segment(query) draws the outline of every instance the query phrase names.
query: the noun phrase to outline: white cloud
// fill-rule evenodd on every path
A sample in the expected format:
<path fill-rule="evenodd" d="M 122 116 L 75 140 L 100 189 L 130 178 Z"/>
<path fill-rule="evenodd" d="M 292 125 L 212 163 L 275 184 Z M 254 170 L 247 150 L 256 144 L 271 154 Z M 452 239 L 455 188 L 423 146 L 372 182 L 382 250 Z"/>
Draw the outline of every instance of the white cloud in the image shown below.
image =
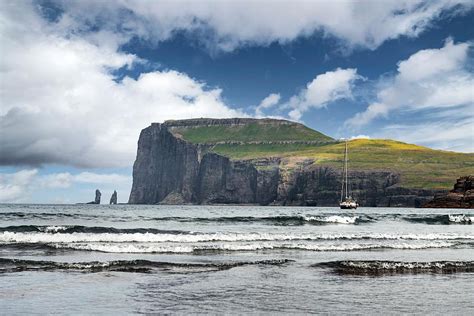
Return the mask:
<path fill-rule="evenodd" d="M 369 106 L 366 110 L 346 122 L 350 126 L 356 127 L 365 125 L 374 119 L 381 116 L 387 116 L 390 111 L 403 110 L 417 111 L 429 108 L 433 109 L 455 107 L 462 105 L 468 105 L 473 103 L 473 96 L 474 76 L 466 68 L 469 44 L 463 43 L 454 44 L 453 39 L 448 39 L 442 48 L 421 50 L 398 64 L 398 72 L 388 85 L 377 93 L 377 101 Z"/>
<path fill-rule="evenodd" d="M 287 105 L 287 106 L 293 109 L 289 113 L 289 117 L 294 120 L 300 120 L 302 114 L 311 108 L 320 108 L 325 106 L 329 103 L 341 99 L 348 99 L 352 98 L 352 89 L 354 81 L 362 78 L 357 73 L 357 69 L 342 69 L 338 68 L 338 69 L 324 73 L 319 75 L 313 80 L 307 84 L 306 88 L 301 91 L 298 95 L 291 97 Z"/>
<path fill-rule="evenodd" d="M 46 175 L 41 178 L 40 182 L 40 186 L 48 188 L 67 188 L 71 186 L 72 182 L 72 176 L 69 172 L 65 172 L 63 173 L 59 173 Z"/>
<path fill-rule="evenodd" d="M 0 174 L 0 202 L 13 202 L 22 201 L 25 197 L 26 192 L 26 188 L 30 186 L 33 180 L 36 176 L 38 172 L 37 168 L 30 170 L 22 170 L 15 173 L 5 174 Z"/>
<path fill-rule="evenodd" d="M 449 120 L 445 120 L 429 122 L 425 122 L 418 124 L 394 124 L 386 126 L 381 132 L 380 135 L 387 138 L 395 138 L 400 140 L 424 145 L 430 147 L 438 148 L 446 150 L 471 153 L 474 152 L 474 117 L 472 116 L 457 121 Z M 474 112 L 474 106 L 470 110 Z"/>
<path fill-rule="evenodd" d="M 263 117 L 264 115 L 263 111 L 272 107 L 276 106 L 279 102 L 281 97 L 280 94 L 274 93 L 272 93 L 265 98 L 261 101 L 261 102 L 256 108 L 255 112 L 255 116 L 259 117 Z"/>
<path fill-rule="evenodd" d="M 41 186 L 52 188 L 65 188 L 69 187 L 74 183 L 106 184 L 116 184 L 118 185 L 131 182 L 130 176 L 123 175 L 114 173 L 110 174 L 101 174 L 90 172 L 82 172 L 78 174 L 74 175 L 68 172 L 64 172 L 62 173 L 56 173 L 42 176 L 40 182 Z"/>
<path fill-rule="evenodd" d="M 0 63 L 0 93 L 1 97 L 0 122 L 0 164 L 27 164 L 60 163 L 78 166 L 128 166 L 133 162 L 139 131 L 151 123 L 172 119 L 210 116 L 215 117 L 245 116 L 241 111 L 228 108 L 221 98 L 221 89 L 209 88 L 205 84 L 177 71 L 158 71 L 142 74 L 137 80 L 127 77 L 117 83 L 111 71 L 124 67 L 133 67 L 133 63 L 142 62 L 133 55 L 117 51 L 120 38 L 98 34 L 108 40 L 85 39 L 66 32 L 60 27 L 53 27 L 38 16 L 31 7 L 23 2 L 2 2 L 0 13 L 0 38 L 3 48 Z"/>
<path fill-rule="evenodd" d="M 95 183 L 116 184 L 132 182 L 130 176 L 126 176 L 114 173 L 110 174 L 100 174 L 89 172 L 83 172 L 78 174 L 73 177 L 73 181 L 77 182 L 88 183 Z"/>
<path fill-rule="evenodd" d="M 450 37 L 446 41 L 445 46 L 439 49 L 427 49 L 419 51 L 411 56 L 406 60 L 399 62 L 398 67 L 398 80 L 406 82 L 415 82 L 419 80 L 423 80 L 430 79 L 434 76 L 442 75 L 453 71 L 457 71 L 463 68 L 467 55 L 468 43 L 461 43 L 455 44 Z"/>
<path fill-rule="evenodd" d="M 287 1 L 270 1 L 266 0 L 248 1 L 147 1 L 124 0 L 120 1 L 63 1 L 62 5 L 67 13 L 67 20 L 86 21 L 90 24 L 99 21 L 107 23 L 106 27 L 114 30 L 118 26 L 130 33 L 155 41 L 165 40 L 171 37 L 178 31 L 197 32 L 202 35 L 199 39 L 211 49 L 229 51 L 245 45 L 267 45 L 273 42 L 286 43 L 299 37 L 311 35 L 318 31 L 327 36 L 333 36 L 341 40 L 344 45 L 351 47 L 360 47 L 374 49 L 385 41 L 403 36 L 415 37 L 431 26 L 433 22 L 443 14 L 458 14 L 472 9 L 474 3 L 469 0 L 392 0 L 376 1 L 372 0 L 308 1 L 303 0 Z"/>
<path fill-rule="evenodd" d="M 352 136 L 351 135 L 350 140 L 359 139 L 370 139 L 370 136 L 361 134 L 356 136 Z"/>
<path fill-rule="evenodd" d="M 345 125 L 353 128 L 357 128 L 367 124 L 376 118 L 381 116 L 386 117 L 389 111 L 389 110 L 387 105 L 382 103 L 371 103 L 364 112 L 357 113 L 350 119 L 345 122 Z"/>
<path fill-rule="evenodd" d="M 121 1 L 65 1 L 60 3 L 65 12 L 57 22 L 49 23 L 39 16 L 37 9 L 40 5 L 26 1 L 0 1 L 0 39 L 3 48 L 0 65 L 0 165 L 57 163 L 79 166 L 129 166 L 134 158 L 139 131 L 153 122 L 160 122 L 169 119 L 212 116 L 219 117 L 245 116 L 244 112 L 227 107 L 221 96 L 222 91 L 182 73 L 170 70 L 145 73 L 136 79 L 127 77 L 120 81 L 113 76 L 114 71 L 123 68 L 132 68 L 143 60 L 119 50 L 120 45 L 127 42 L 134 35 L 158 41 L 172 37 L 175 32 L 180 30 L 201 32 L 201 38 L 217 49 L 231 50 L 244 45 L 266 45 L 275 41 L 283 43 L 319 31 L 342 39 L 347 45 L 375 48 L 385 40 L 403 35 L 416 36 L 443 12 L 447 12 L 455 8 L 460 12 L 469 9 L 473 3 L 469 1 L 442 0 L 429 2 L 409 1 L 360 2 L 356 5 L 351 1 L 288 2 L 280 1 L 269 3 L 265 1 L 239 2 Z M 358 78 L 355 69 L 339 69 L 318 76 L 299 94 L 290 99 L 290 118 L 297 119 L 311 107 L 321 107 L 334 100 L 351 97 L 351 84 Z M 455 99 L 457 104 L 470 97 L 465 87 L 472 84 L 472 76 L 465 72 L 452 70 L 463 57 L 462 48 L 448 54 L 454 56 L 451 63 L 438 65 L 437 72 L 457 73 L 445 79 L 445 89 L 432 89 L 428 91 L 425 104 L 439 103 L 443 106 Z M 261 104 L 261 111 L 277 105 L 276 94 Z M 375 117 L 390 112 L 383 101 L 377 111 L 368 111 Z M 399 69 L 409 77 L 410 63 L 419 64 L 415 60 L 400 64 Z M 53 185 L 60 187 L 67 185 L 67 175 L 57 176 Z M 385 100 L 396 94 L 396 90 L 386 90 Z M 457 48 L 462 44 L 446 44 Z M 117 35 L 117 25 L 122 33 Z M 414 99 L 412 103 L 423 104 Z"/>
<path fill-rule="evenodd" d="M 376 119 L 382 117 L 389 119 L 391 114 L 406 115 L 417 118 L 417 123 L 410 123 L 384 128 L 385 131 L 391 130 L 395 135 L 399 134 L 401 139 L 446 149 L 470 150 L 474 141 L 474 135 L 466 122 L 472 122 L 474 118 L 474 75 L 468 68 L 468 53 L 471 43 L 454 43 L 452 39 L 447 39 L 443 48 L 421 50 L 411 56 L 406 60 L 399 62 L 397 75 L 387 81 L 377 94 L 377 100 L 368 106 L 366 110 L 357 114 L 353 117 L 346 121 L 345 125 L 354 129 L 358 129 Z M 430 133 L 422 136 L 422 131 Z M 451 144 L 446 143 L 449 138 Z M 462 128 L 466 132 L 461 132 Z M 415 133 L 420 133 L 419 137 Z"/>

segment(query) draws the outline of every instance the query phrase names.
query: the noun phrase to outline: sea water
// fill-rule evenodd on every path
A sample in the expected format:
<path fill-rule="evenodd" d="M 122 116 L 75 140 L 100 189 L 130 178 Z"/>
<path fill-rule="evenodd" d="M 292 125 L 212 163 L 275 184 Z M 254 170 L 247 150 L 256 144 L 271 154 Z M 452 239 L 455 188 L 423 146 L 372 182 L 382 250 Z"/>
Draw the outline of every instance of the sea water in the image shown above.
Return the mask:
<path fill-rule="evenodd" d="M 337 208 L 309 207 L 207 206 L 69 205 L 0 205 L 0 314 L 71 314 L 190 313 L 260 314 L 319 313 L 369 315 L 410 313 L 415 314 L 474 315 L 474 215 L 472 210 L 383 208 L 360 208 L 354 211 L 343 211 Z"/>

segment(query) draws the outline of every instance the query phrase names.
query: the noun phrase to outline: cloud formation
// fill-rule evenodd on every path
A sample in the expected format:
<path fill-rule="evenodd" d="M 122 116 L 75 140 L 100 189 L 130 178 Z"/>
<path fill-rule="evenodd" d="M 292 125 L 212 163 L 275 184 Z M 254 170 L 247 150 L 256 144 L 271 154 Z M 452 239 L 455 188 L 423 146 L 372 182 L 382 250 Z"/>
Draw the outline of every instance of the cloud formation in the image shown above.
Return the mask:
<path fill-rule="evenodd" d="M 370 136 L 361 134 L 360 135 L 352 136 L 349 138 L 350 140 L 359 139 L 370 139 Z"/>
<path fill-rule="evenodd" d="M 100 22 L 110 29 L 121 29 L 147 40 L 162 41 L 170 38 L 179 31 L 201 34 L 200 41 L 212 50 L 231 51 L 242 46 L 253 45 L 268 45 L 273 42 L 288 43 L 300 37 L 310 36 L 317 32 L 324 36 L 329 36 L 339 39 L 344 46 L 375 49 L 385 41 L 403 36 L 415 37 L 431 26 L 432 22 L 444 14 L 460 14 L 473 8 L 473 2 L 468 0 L 389 0 L 379 1 L 367 0 L 359 1 L 347 0 L 333 1 L 329 0 L 317 1 L 296 0 L 292 1 L 270 1 L 266 0 L 252 1 L 171 1 L 167 0 L 147 1 L 126 0 L 116 1 L 59 1 L 67 18 L 84 22 L 88 25 Z"/>
<path fill-rule="evenodd" d="M 37 174 L 39 170 L 34 169 L 30 170 L 22 170 L 15 173 L 5 174 L 0 174 L 0 202 L 15 202 L 21 200 L 25 193 L 27 187 L 29 187 L 32 181 Z"/>
<path fill-rule="evenodd" d="M 0 17 L 0 39 L 4 48 L 0 62 L 0 92 L 2 105 L 0 111 L 0 165 L 57 163 L 83 167 L 118 166 L 129 166 L 134 158 L 139 131 L 153 122 L 160 122 L 170 119 L 213 116 L 218 117 L 246 116 L 241 111 L 229 108 L 222 99 L 220 89 L 207 87 L 205 83 L 196 80 L 182 73 L 172 70 L 143 73 L 136 79 L 128 77 L 118 80 L 113 74 L 115 70 L 132 67 L 137 63 L 143 62 L 135 56 L 118 51 L 120 39 L 115 39 L 113 34 L 99 36 L 109 38 L 103 42 L 66 33 L 61 27 L 53 27 L 42 19 L 32 7 L 22 2 L 1 2 Z"/>
<path fill-rule="evenodd" d="M 131 70 L 148 62 L 119 49 L 134 36 L 153 41 L 169 40 L 177 31 L 197 32 L 197 37 L 212 49 L 230 51 L 246 45 L 267 45 L 273 42 L 286 43 L 317 32 L 340 39 L 346 46 L 374 49 L 386 40 L 403 36 L 417 36 L 442 14 L 456 14 L 472 9 L 473 2 L 460 0 L 359 2 L 347 1 L 290 2 L 280 1 L 269 3 L 265 1 L 220 2 L 127 1 L 54 1 L 61 9 L 59 15 L 47 21 L 39 3 L 27 1 L 0 1 L 0 40 L 3 48 L 0 63 L 0 165 L 37 165 L 54 163 L 85 167 L 130 166 L 134 158 L 139 131 L 150 123 L 173 119 L 211 116 L 216 118 L 246 116 L 243 111 L 229 107 L 224 101 L 221 90 L 178 71 L 165 70 L 143 73 L 137 78 L 116 78 L 118 70 Z M 422 51 L 399 64 L 398 75 L 381 90 L 376 101 L 346 124 L 356 127 L 400 108 L 408 109 L 466 107 L 472 98 L 467 88 L 473 84 L 472 74 L 463 69 L 469 44 L 448 41 L 443 49 Z M 360 78 L 355 69 L 337 69 L 317 76 L 298 94 L 285 103 L 291 119 L 299 120 L 308 109 L 324 107 L 330 102 L 352 97 L 353 82 Z M 256 109 L 256 117 L 281 103 L 281 95 L 272 93 Z M 67 183 L 67 175 L 56 177 L 58 187 Z"/>
<path fill-rule="evenodd" d="M 255 116 L 257 117 L 261 117 L 265 116 L 264 114 L 264 110 L 270 109 L 278 104 L 281 98 L 280 94 L 278 93 L 272 93 L 262 100 L 260 104 L 256 107 L 255 112 Z"/>
<path fill-rule="evenodd" d="M 474 115 L 469 115 L 463 118 L 459 117 L 458 119 L 452 118 L 433 121 L 426 121 L 415 124 L 391 124 L 384 127 L 380 133 L 381 136 L 387 138 L 394 138 L 427 146 L 433 148 L 440 148 L 452 151 L 474 153 Z M 474 107 L 471 113 L 474 112 Z"/>
<path fill-rule="evenodd" d="M 307 84 L 306 88 L 301 90 L 299 94 L 291 97 L 287 105 L 292 109 L 288 114 L 291 119 L 299 121 L 304 113 L 311 108 L 320 108 L 325 106 L 329 103 L 342 99 L 348 99 L 352 98 L 352 89 L 355 81 L 363 78 L 357 74 L 357 69 L 343 69 L 337 68 L 336 70 L 326 72 L 315 77 L 312 81 Z"/>
<path fill-rule="evenodd" d="M 388 117 L 393 114 L 404 115 L 418 114 L 418 119 L 416 123 L 386 127 L 385 131 L 389 130 L 402 136 L 401 138 L 410 141 L 424 144 L 433 145 L 433 134 L 441 141 L 434 147 L 467 150 L 472 150 L 473 131 L 471 123 L 474 118 L 474 75 L 469 69 L 469 55 L 470 43 L 455 43 L 449 37 L 442 48 L 421 50 L 404 60 L 399 62 L 396 75 L 381 83 L 383 87 L 378 91 L 376 101 L 369 105 L 365 111 L 358 113 L 353 117 L 346 121 L 345 125 L 354 129 L 358 129 L 380 117 Z M 416 137 L 408 130 L 424 130 L 430 134 L 423 137 Z M 455 141 L 457 145 L 447 145 L 442 139 Z M 465 133 L 454 132 L 457 128 L 464 129 Z"/>
<path fill-rule="evenodd" d="M 55 188 L 67 188 L 76 183 L 103 184 L 114 184 L 118 185 L 131 182 L 131 177 L 123 175 L 114 173 L 110 174 L 101 174 L 90 172 L 83 172 L 74 175 L 68 172 L 64 172 L 62 173 L 56 173 L 42 176 L 39 182 L 42 187 Z"/>

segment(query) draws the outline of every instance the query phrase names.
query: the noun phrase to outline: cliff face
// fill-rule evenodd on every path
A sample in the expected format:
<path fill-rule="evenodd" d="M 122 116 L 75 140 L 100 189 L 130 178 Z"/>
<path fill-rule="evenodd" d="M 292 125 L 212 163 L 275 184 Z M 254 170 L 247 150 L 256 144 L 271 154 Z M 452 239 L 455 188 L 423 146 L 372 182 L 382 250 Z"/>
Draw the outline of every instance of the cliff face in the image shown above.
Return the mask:
<path fill-rule="evenodd" d="M 437 194 L 434 199 L 423 205 L 423 207 L 432 208 L 474 208 L 474 176 L 466 176 L 458 179 L 453 189 L 446 194 Z"/>
<path fill-rule="evenodd" d="M 174 193 L 174 195 L 182 196 L 183 201 L 188 202 L 194 201 L 195 184 L 200 164 L 198 158 L 198 150 L 195 146 L 173 136 L 166 127 L 160 124 L 153 124 L 142 131 L 139 138 L 137 156 L 133 169 L 133 183 L 129 203 L 138 204 L 155 204 L 165 199 L 169 194 Z"/>
<path fill-rule="evenodd" d="M 133 169 L 133 184 L 129 202 L 133 204 L 154 204 L 158 203 L 171 204 L 193 203 L 198 204 L 228 204 L 293 205 L 335 206 L 339 203 L 341 184 L 340 170 L 319 164 L 310 159 L 266 158 L 239 160 L 233 159 L 211 152 L 209 144 L 193 144 L 182 139 L 172 132 L 174 128 L 194 124 L 191 126 L 218 125 L 220 120 L 202 120 L 171 121 L 160 124 L 155 123 L 141 132 L 138 144 L 137 156 Z M 439 191 L 406 189 L 399 186 L 400 177 L 396 172 L 382 171 L 354 171 L 349 174 L 352 192 L 362 206 L 419 206 L 432 198 Z M 246 124 L 239 120 L 225 120 L 225 124 Z"/>

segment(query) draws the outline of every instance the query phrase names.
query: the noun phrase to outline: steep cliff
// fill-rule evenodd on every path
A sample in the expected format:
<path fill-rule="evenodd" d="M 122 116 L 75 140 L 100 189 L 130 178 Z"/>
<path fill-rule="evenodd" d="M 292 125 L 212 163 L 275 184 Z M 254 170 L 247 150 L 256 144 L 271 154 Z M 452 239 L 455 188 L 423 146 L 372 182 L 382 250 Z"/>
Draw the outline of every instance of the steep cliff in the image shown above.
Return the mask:
<path fill-rule="evenodd" d="M 184 203 L 207 204 L 221 204 L 300 205 L 334 206 L 339 202 L 341 170 L 340 143 L 327 136 L 297 123 L 282 120 L 230 119 L 195 119 L 191 120 L 169 121 L 162 124 L 155 123 L 140 132 L 137 155 L 133 170 L 133 184 L 129 202 L 135 204 L 180 204 Z M 434 151 L 426 153 L 422 147 L 389 141 L 385 147 L 373 140 L 370 144 L 378 156 L 377 160 L 364 143 L 354 141 L 352 160 L 354 166 L 349 174 L 352 193 L 362 206 L 419 206 L 432 199 L 435 194 L 445 192 L 442 186 L 424 185 L 430 189 L 416 187 L 414 180 L 417 172 L 422 180 L 429 179 L 425 169 L 422 173 L 417 157 L 429 164 Z M 449 168 L 471 168 L 474 164 L 470 155 L 467 167 L 454 165 Z M 439 164 L 445 158 L 440 158 L 433 163 Z M 449 161 L 456 160 L 446 154 Z M 405 150 L 401 154 L 395 150 Z M 438 182 L 445 180 L 440 177 Z"/>
<path fill-rule="evenodd" d="M 165 125 L 154 123 L 149 127 L 142 130 L 138 143 L 137 157 L 133 169 L 133 183 L 129 203 L 138 204 L 154 204 L 159 202 L 166 198 L 170 193 L 181 196 L 184 202 L 193 202 L 197 177 L 200 165 L 198 151 L 198 147 L 174 136 Z"/>

